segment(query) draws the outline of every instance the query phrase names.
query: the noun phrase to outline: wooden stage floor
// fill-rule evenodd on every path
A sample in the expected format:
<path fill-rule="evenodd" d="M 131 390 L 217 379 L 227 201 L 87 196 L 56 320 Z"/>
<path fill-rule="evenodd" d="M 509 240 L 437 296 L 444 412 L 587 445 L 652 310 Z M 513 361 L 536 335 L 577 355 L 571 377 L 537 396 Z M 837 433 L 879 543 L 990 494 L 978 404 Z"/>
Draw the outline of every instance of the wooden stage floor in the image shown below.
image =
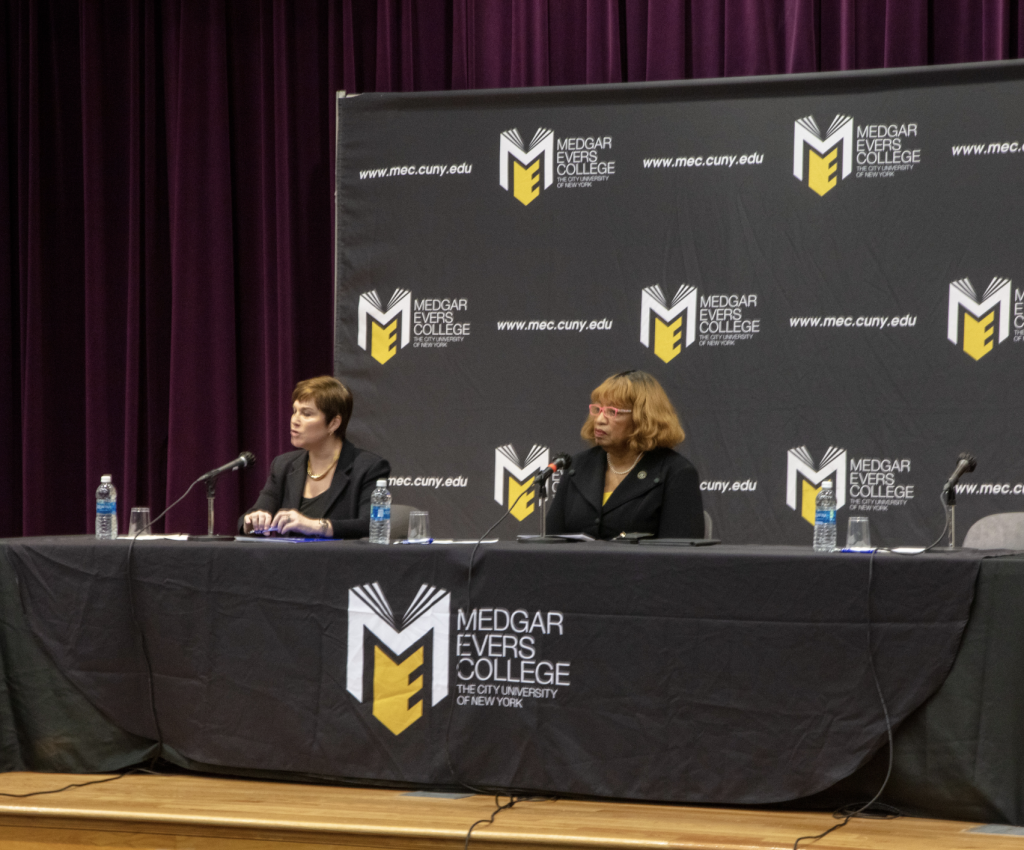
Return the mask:
<path fill-rule="evenodd" d="M 475 796 L 458 799 L 409 795 L 404 791 L 252 781 L 177 775 L 131 775 L 113 782 L 23 799 L 0 797 L 0 849 L 9 850 L 87 850 L 123 848 L 134 850 L 328 850 L 332 848 L 387 848 L 395 850 L 451 850 L 462 847 L 469 825 L 494 811 L 494 797 Z M 685 848 L 689 850 L 758 850 L 791 848 L 796 837 L 820 832 L 837 822 L 827 813 L 784 812 L 595 801 L 545 800 L 523 802 L 497 815 L 494 824 L 475 828 L 471 845 L 486 850 L 558 850 Z M 815 843 L 802 842 L 800 847 L 926 850 L 953 848 L 992 850 L 1024 850 L 1022 836 L 970 833 L 973 823 L 903 818 L 892 820 L 857 820 Z M 53 788 L 98 777 L 52 774 L 0 773 L 0 792 L 10 795 Z"/>

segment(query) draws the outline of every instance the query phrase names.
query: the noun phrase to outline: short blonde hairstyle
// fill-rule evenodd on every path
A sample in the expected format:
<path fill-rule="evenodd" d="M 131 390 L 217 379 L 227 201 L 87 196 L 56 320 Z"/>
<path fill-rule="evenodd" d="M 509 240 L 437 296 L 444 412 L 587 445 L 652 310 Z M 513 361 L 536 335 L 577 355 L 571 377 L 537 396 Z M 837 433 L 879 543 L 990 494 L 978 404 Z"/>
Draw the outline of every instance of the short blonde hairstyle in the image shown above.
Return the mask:
<path fill-rule="evenodd" d="M 336 416 L 341 416 L 341 422 L 335 434 L 340 440 L 344 440 L 354 403 L 352 395 L 348 388 L 331 375 L 324 375 L 297 382 L 292 395 L 292 403 L 312 399 L 316 406 L 325 416 L 325 422 L 328 426 Z"/>
<path fill-rule="evenodd" d="M 660 383 L 651 375 L 641 371 L 632 370 L 611 375 L 591 393 L 591 401 L 632 410 L 634 430 L 627 440 L 632 451 L 643 452 L 658 447 L 671 448 L 683 441 L 685 436 L 676 411 Z M 594 416 L 589 415 L 581 431 L 581 437 L 594 444 Z"/>

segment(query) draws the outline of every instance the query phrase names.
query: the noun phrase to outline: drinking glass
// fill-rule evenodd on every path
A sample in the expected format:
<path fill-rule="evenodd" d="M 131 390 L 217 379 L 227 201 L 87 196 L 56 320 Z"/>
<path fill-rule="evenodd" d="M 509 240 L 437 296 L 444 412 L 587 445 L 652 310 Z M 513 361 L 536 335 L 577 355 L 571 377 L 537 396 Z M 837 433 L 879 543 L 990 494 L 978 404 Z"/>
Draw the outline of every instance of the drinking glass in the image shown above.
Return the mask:
<path fill-rule="evenodd" d="M 429 512 L 425 511 L 412 511 L 409 516 L 409 525 L 407 539 L 411 542 L 424 542 L 429 541 L 430 537 L 429 528 Z"/>
<path fill-rule="evenodd" d="M 850 516 L 848 519 L 848 529 L 846 543 L 846 548 L 851 549 L 866 549 L 871 548 L 871 539 L 869 523 L 869 518 L 865 516 Z"/>
<path fill-rule="evenodd" d="M 147 507 L 133 507 L 131 510 L 127 536 L 133 537 L 140 532 L 147 533 L 150 522 L 150 509 Z"/>

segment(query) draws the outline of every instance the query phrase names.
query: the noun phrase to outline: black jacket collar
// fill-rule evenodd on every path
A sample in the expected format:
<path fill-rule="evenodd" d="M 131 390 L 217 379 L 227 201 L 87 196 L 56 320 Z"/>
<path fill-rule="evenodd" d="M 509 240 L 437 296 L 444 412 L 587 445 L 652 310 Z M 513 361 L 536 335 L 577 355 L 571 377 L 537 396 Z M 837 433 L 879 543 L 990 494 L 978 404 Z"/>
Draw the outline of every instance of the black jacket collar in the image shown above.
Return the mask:
<path fill-rule="evenodd" d="M 607 467 L 607 454 L 599 447 L 595 447 L 580 456 L 580 461 L 571 475 L 571 479 L 583 498 L 599 513 L 606 513 L 628 502 L 641 497 L 655 487 L 661 484 L 666 453 L 670 450 L 658 448 L 646 452 L 637 464 L 613 492 L 607 503 L 603 504 L 605 474 Z"/>
<path fill-rule="evenodd" d="M 327 491 L 327 503 L 324 508 L 324 516 L 328 513 L 350 482 L 353 467 L 358 451 L 347 439 L 343 445 L 331 484 Z M 282 502 L 282 508 L 298 509 L 302 498 L 307 474 L 308 452 L 299 453 L 288 474 L 285 497 Z"/>

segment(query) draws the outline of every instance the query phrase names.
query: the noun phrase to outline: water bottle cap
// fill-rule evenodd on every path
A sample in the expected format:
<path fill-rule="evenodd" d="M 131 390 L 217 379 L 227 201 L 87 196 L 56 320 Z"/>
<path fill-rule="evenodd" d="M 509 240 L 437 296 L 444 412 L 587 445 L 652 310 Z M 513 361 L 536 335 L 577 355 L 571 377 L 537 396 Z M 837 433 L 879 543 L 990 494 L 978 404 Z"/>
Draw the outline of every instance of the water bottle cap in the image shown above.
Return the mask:
<path fill-rule="evenodd" d="M 376 487 L 381 488 L 386 488 L 388 483 L 387 479 L 378 479 L 376 482 Z"/>
<path fill-rule="evenodd" d="M 108 474 L 101 476 L 101 483 L 111 483 L 112 481 L 112 476 Z"/>

